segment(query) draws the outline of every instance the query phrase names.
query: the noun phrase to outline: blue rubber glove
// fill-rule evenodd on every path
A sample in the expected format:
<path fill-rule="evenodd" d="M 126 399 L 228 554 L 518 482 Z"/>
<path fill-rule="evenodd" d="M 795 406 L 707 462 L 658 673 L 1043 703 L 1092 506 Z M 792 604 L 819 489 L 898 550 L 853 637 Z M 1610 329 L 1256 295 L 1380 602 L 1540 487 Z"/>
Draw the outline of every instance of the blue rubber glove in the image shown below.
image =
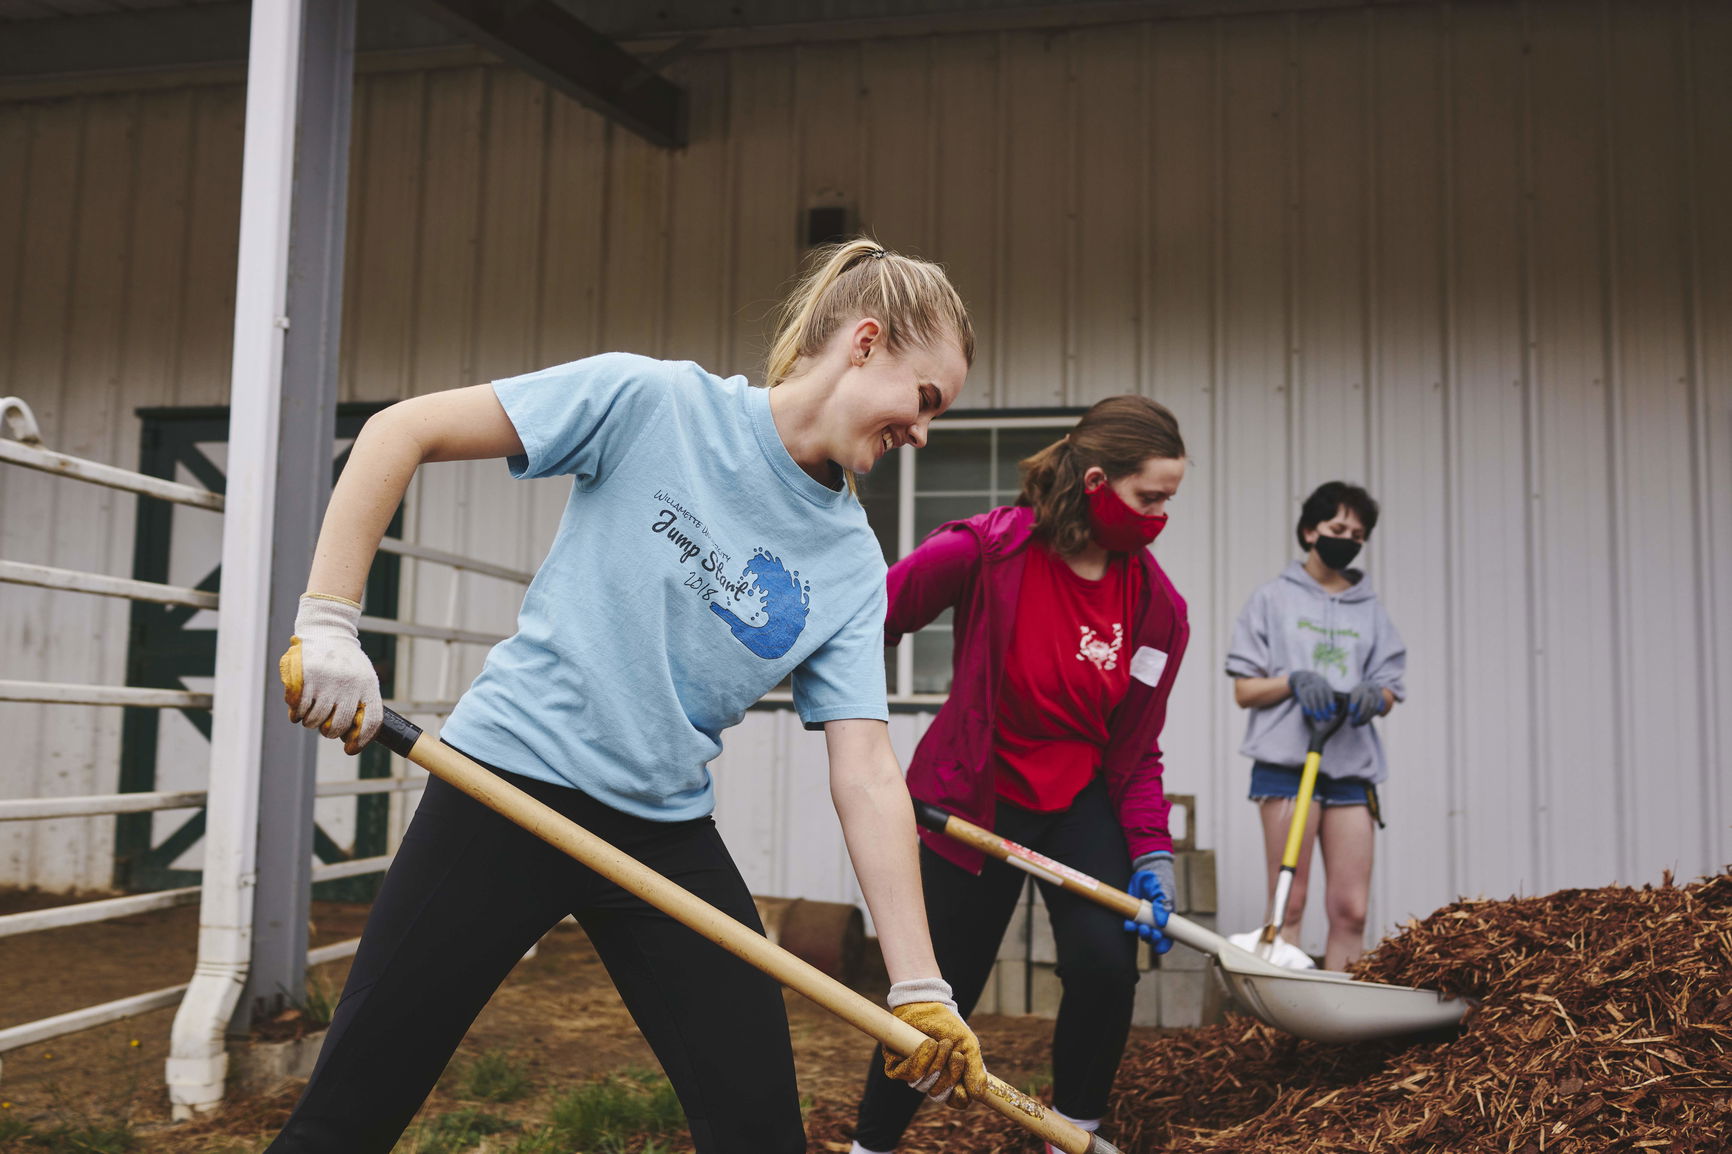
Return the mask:
<path fill-rule="evenodd" d="M 1333 718 L 1337 706 L 1333 689 L 1324 676 L 1314 671 L 1302 670 L 1291 674 L 1287 680 L 1293 696 L 1299 703 L 1303 714 L 1308 720 L 1321 722 Z"/>
<path fill-rule="evenodd" d="M 1385 704 L 1384 692 L 1380 687 L 1368 681 L 1359 684 L 1349 693 L 1348 712 L 1350 722 L 1354 727 L 1364 726 L 1383 713 Z"/>
<path fill-rule="evenodd" d="M 1172 948 L 1172 939 L 1163 932 L 1173 907 L 1173 895 L 1176 889 L 1172 854 L 1158 851 L 1139 856 L 1134 863 L 1134 872 L 1127 888 L 1128 894 L 1151 902 L 1156 925 L 1151 926 L 1132 920 L 1124 920 L 1125 931 L 1135 933 L 1149 943 L 1155 954 L 1164 954 Z"/>

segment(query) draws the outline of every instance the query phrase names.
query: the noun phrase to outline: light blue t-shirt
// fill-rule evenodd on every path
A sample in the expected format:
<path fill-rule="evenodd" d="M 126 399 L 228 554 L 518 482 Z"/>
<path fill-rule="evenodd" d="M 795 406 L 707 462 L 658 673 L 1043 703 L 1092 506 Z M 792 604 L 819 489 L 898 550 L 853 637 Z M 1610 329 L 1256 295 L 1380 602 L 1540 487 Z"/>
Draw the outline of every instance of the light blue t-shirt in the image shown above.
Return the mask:
<path fill-rule="evenodd" d="M 883 655 L 886 565 L 863 510 L 850 492 L 821 485 L 793 462 L 776 431 L 766 390 L 694 366 L 615 352 L 493 383 L 526 451 L 507 460 L 515 478 L 572 475 L 575 483 L 554 542 L 525 596 L 514 635 L 495 646 L 441 733 L 445 741 L 484 761 L 520 775 L 575 787 L 624 812 L 653 820 L 685 820 L 708 815 L 715 805 L 709 763 L 721 749 L 720 735 L 766 692 L 791 674 L 795 708 L 808 728 L 848 718 L 888 719 Z"/>

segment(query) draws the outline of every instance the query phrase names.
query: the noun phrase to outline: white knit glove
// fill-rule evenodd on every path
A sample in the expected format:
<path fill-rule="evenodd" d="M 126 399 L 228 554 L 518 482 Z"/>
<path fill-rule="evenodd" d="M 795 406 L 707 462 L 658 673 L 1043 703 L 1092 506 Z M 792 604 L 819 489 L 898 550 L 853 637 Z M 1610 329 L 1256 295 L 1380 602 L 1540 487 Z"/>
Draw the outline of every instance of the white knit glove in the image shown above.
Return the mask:
<path fill-rule="evenodd" d="M 376 735 L 384 716 L 378 676 L 371 662 L 362 649 L 358 638 L 359 604 L 329 595 L 307 594 L 300 597 L 292 646 L 299 645 L 302 685 L 299 701 L 290 705 L 290 718 L 332 739 L 345 740 L 345 751 L 354 755 Z M 358 710 L 363 711 L 357 734 L 354 723 Z"/>

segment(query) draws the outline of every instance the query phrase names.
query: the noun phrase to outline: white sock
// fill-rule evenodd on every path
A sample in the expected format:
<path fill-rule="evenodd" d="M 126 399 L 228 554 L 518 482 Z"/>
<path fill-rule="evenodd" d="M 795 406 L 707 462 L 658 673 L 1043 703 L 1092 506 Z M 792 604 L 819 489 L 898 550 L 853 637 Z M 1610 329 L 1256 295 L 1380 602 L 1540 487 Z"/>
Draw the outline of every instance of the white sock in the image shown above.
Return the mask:
<path fill-rule="evenodd" d="M 1091 1134 L 1097 1132 L 1101 1124 L 1102 1119 L 1098 1118 L 1092 1119 L 1074 1119 L 1055 1109 L 1053 1113 L 1066 1121 Z M 1064 1154 L 1064 1152 L 1047 1143 L 1046 1148 L 1047 1154 Z"/>
<path fill-rule="evenodd" d="M 850 1154 L 892 1154 L 892 1152 L 884 1152 L 872 1151 L 863 1146 L 857 1141 L 852 1143 Z"/>

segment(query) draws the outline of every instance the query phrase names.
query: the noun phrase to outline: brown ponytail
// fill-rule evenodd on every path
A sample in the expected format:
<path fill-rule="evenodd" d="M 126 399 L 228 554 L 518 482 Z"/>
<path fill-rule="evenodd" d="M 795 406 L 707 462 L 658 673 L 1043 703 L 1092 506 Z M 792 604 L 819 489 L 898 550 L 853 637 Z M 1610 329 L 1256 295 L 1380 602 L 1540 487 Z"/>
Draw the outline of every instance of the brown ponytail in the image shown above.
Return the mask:
<path fill-rule="evenodd" d="M 1187 455 L 1175 416 L 1164 406 L 1138 394 L 1110 397 L 1092 406 L 1065 437 L 1019 463 L 1023 486 L 1017 504 L 1035 509 L 1035 533 L 1062 556 L 1073 556 L 1086 548 L 1092 534 L 1083 477 L 1091 467 L 1101 466 L 1110 482 L 1139 471 L 1149 458 L 1182 459 Z"/>
<path fill-rule="evenodd" d="M 967 364 L 972 365 L 976 339 L 966 307 L 940 265 L 891 252 L 865 236 L 815 249 L 800 280 L 780 308 L 777 331 L 767 358 L 765 385 L 774 388 L 794 374 L 801 358 L 816 355 L 843 324 L 870 315 L 883 324 L 885 348 L 892 353 L 908 346 L 930 347 L 942 339 L 957 339 Z"/>

